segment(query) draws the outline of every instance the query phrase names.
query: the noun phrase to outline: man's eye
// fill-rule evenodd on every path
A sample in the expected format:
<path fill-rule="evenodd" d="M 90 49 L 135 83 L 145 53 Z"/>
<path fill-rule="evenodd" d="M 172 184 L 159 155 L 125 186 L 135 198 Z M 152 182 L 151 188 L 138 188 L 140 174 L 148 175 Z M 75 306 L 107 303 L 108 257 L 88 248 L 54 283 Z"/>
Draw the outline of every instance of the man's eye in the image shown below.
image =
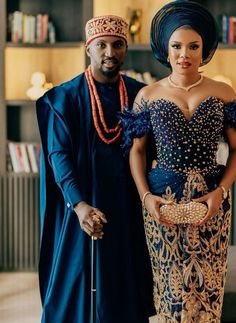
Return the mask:
<path fill-rule="evenodd" d="M 115 47 L 120 48 L 124 46 L 125 45 L 121 42 L 119 42 L 115 44 Z"/>
<path fill-rule="evenodd" d="M 105 48 L 105 44 L 103 43 L 99 43 L 98 42 L 97 47 L 101 48 Z"/>

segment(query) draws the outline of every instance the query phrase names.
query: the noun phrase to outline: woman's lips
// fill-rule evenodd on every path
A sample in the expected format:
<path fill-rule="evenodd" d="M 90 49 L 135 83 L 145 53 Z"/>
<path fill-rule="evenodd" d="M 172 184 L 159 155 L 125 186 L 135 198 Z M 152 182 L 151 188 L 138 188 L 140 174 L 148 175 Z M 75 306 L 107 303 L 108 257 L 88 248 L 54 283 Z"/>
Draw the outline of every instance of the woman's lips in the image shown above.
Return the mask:
<path fill-rule="evenodd" d="M 179 65 L 183 68 L 187 68 L 191 66 L 192 65 L 188 62 L 179 62 L 178 65 Z"/>

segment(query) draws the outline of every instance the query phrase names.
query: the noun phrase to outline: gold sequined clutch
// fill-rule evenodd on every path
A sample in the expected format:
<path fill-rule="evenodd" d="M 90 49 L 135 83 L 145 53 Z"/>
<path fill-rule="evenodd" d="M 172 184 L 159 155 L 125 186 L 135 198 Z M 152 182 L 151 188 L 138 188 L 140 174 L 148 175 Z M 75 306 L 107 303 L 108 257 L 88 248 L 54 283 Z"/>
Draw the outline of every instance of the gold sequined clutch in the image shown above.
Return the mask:
<path fill-rule="evenodd" d="M 207 206 L 205 204 L 196 202 L 188 202 L 190 203 L 180 204 L 174 203 L 176 204 L 163 205 L 160 207 L 160 211 L 161 217 L 165 220 L 169 221 L 176 224 L 182 224 L 186 223 L 188 224 L 193 223 L 191 224 L 195 223 L 204 218 L 208 210 Z"/>

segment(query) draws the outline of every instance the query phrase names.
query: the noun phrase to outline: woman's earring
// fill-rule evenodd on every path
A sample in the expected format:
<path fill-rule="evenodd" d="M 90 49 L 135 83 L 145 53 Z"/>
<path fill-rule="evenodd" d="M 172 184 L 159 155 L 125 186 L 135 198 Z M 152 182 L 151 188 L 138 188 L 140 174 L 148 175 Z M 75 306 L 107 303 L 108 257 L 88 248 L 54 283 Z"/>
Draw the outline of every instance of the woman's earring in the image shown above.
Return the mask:
<path fill-rule="evenodd" d="M 170 60 L 169 57 L 167 57 L 167 61 L 169 64 Z"/>

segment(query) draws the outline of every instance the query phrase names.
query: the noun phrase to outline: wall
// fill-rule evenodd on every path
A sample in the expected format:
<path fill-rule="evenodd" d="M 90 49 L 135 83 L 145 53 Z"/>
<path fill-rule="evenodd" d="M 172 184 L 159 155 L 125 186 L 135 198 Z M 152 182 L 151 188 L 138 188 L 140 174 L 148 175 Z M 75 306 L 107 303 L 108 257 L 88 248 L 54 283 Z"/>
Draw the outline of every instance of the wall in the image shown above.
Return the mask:
<path fill-rule="evenodd" d="M 77 75 L 84 70 L 85 62 L 85 55 L 84 46 L 82 43 L 80 46 L 73 48 L 18 48 L 10 47 L 6 48 L 5 63 L 6 87 L 5 92 L 7 100 L 14 99 L 12 100 L 27 99 L 26 92 L 30 86 L 30 77 L 33 72 L 39 71 L 45 73 L 48 82 L 52 82 L 55 86 Z M 27 64 L 23 63 L 27 61 Z"/>
<path fill-rule="evenodd" d="M 157 1 L 149 0 L 128 0 L 122 1 L 100 0 L 96 0 L 94 3 L 94 16 L 106 14 L 113 14 L 118 15 L 124 18 L 129 22 L 129 9 L 137 9 L 142 8 L 143 15 L 142 18 L 141 39 L 141 43 L 149 43 L 150 25 L 153 17 L 160 7 L 171 1 L 161 0 Z"/>
<path fill-rule="evenodd" d="M 232 81 L 232 85 L 236 92 L 236 68 L 234 64 L 236 60 L 236 49 L 218 49 L 215 54 L 212 60 L 206 66 L 201 68 L 201 71 L 202 69 L 204 75 L 209 77 L 213 77 L 220 74 L 228 78 Z"/>

